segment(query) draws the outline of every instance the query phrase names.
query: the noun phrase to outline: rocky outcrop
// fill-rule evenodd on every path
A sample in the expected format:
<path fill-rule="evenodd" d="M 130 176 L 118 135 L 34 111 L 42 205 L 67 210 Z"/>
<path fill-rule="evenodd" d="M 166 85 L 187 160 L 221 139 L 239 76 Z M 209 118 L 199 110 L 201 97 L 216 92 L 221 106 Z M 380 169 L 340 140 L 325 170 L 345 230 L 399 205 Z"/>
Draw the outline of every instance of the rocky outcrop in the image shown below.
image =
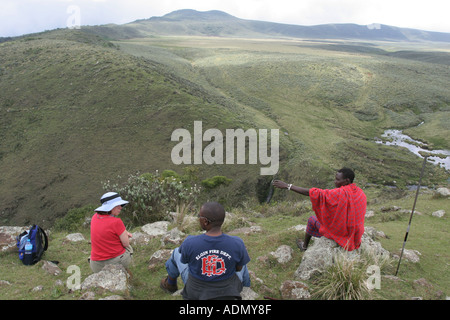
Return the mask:
<path fill-rule="evenodd" d="M 323 272 L 324 271 L 333 264 L 334 258 L 339 252 L 343 252 L 346 251 L 342 248 L 333 240 L 322 237 L 314 240 L 313 244 L 308 247 L 303 256 L 300 264 L 294 275 L 296 279 L 303 280 L 309 280 L 314 274 Z M 351 259 L 356 258 L 364 251 L 370 251 L 377 255 L 385 255 L 389 256 L 389 252 L 387 250 L 383 249 L 380 243 L 374 240 L 374 234 L 376 234 L 373 229 L 368 228 L 362 236 L 362 242 L 359 249 L 349 252 L 345 252 L 347 257 Z"/>

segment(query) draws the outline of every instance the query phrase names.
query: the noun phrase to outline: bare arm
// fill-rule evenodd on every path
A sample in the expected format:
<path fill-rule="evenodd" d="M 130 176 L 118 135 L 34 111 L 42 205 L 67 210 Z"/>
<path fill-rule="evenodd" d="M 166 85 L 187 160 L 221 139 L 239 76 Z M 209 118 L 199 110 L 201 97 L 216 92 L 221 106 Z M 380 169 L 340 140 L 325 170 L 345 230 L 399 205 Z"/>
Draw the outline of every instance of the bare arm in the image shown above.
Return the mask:
<path fill-rule="evenodd" d="M 132 235 L 125 230 L 119 237 L 122 244 L 125 248 L 129 246 L 130 244 L 130 243 L 129 239 Z"/>
<path fill-rule="evenodd" d="M 276 187 L 282 189 L 288 189 L 300 194 L 307 196 L 309 196 L 309 189 L 295 186 L 279 180 L 274 180 L 273 183 L 274 187 Z"/>

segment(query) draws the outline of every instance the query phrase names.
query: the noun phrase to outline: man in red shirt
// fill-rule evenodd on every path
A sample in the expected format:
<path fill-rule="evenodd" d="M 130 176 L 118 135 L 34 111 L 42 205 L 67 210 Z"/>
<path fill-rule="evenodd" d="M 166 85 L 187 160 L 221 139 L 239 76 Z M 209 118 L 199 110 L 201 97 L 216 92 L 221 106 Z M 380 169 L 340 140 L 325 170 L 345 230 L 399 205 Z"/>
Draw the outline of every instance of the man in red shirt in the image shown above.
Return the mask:
<path fill-rule="evenodd" d="M 324 189 L 312 188 L 310 189 L 299 187 L 277 180 L 273 181 L 274 186 L 281 189 L 287 189 L 310 197 L 315 216 L 309 218 L 304 241 L 299 241 L 298 246 L 302 251 L 306 250 L 312 236 L 319 237 L 324 236 L 335 241 L 342 247 L 349 251 L 359 248 L 364 230 L 364 219 L 366 211 L 366 196 L 362 190 L 353 183 L 355 175 L 351 169 L 343 168 L 336 173 L 335 180 L 336 189 Z"/>

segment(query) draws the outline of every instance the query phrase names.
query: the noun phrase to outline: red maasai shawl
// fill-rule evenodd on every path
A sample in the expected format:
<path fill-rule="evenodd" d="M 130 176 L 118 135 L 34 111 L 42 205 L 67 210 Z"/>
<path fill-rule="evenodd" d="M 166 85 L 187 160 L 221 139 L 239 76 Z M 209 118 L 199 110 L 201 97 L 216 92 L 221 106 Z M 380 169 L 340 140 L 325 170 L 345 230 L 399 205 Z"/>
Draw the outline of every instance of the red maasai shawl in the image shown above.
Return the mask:
<path fill-rule="evenodd" d="M 312 207 L 321 225 L 319 232 L 327 238 L 334 240 L 342 247 L 349 251 L 359 248 L 361 241 L 362 234 L 364 233 L 364 219 L 366 211 L 366 197 L 363 191 L 353 183 L 336 189 L 324 190 L 316 188 L 309 189 L 309 196 L 312 203 Z"/>

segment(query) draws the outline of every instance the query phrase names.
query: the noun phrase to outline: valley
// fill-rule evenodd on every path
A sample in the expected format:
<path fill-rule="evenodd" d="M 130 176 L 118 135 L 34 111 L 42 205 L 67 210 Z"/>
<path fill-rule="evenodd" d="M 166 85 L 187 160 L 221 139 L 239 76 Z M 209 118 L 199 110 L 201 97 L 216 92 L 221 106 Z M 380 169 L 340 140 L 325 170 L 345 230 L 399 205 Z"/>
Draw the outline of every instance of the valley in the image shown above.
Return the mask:
<path fill-rule="evenodd" d="M 179 173 L 193 168 L 198 171 L 199 181 L 214 176 L 225 176 L 233 181 L 222 192 L 226 205 L 235 205 L 256 197 L 258 188 L 263 188 L 273 177 L 259 175 L 260 164 L 208 165 L 176 165 L 171 160 L 171 151 L 176 144 L 170 137 L 177 128 L 193 132 L 194 121 L 202 121 L 205 128 L 214 128 L 222 132 L 231 129 L 279 130 L 279 170 L 275 176 L 304 186 L 331 187 L 334 172 L 344 165 L 356 170 L 359 185 L 376 184 L 404 188 L 417 182 L 422 160 L 406 150 L 376 144 L 375 139 L 388 129 L 397 129 L 435 149 L 450 149 L 450 94 L 448 87 L 450 76 L 450 45 L 446 42 L 370 40 L 354 39 L 310 39 L 258 34 L 237 29 L 240 34 L 206 36 L 200 32 L 194 35 L 174 33 L 155 34 L 149 29 L 150 21 L 142 21 L 124 26 L 88 27 L 77 30 L 61 29 L 20 37 L 0 44 L 0 101 L 1 125 L 0 168 L 3 174 L 0 180 L 1 205 L 0 220 L 2 224 L 38 223 L 48 225 L 71 209 L 97 203 L 102 191 L 102 182 L 137 172 L 171 169 Z M 431 188 L 448 185 L 448 170 L 429 165 L 423 182 Z M 286 195 L 275 194 L 274 199 L 284 200 Z M 124 28 L 137 31 L 132 34 L 123 32 Z"/>

